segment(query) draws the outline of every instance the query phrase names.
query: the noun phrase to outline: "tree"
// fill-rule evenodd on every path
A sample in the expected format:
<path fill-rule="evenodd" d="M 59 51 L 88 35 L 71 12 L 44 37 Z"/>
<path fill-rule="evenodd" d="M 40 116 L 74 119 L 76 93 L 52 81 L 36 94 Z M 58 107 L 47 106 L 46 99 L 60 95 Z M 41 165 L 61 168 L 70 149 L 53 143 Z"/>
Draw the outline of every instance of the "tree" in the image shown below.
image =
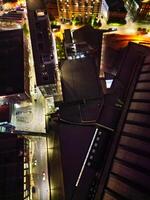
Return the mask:
<path fill-rule="evenodd" d="M 98 19 L 94 18 L 93 21 L 93 25 L 92 23 L 93 27 L 100 27 L 102 25 L 100 19 Z"/>
<path fill-rule="evenodd" d="M 83 22 L 81 22 L 81 17 L 79 16 L 77 16 L 72 19 L 72 24 L 75 25 L 79 25 Z"/>

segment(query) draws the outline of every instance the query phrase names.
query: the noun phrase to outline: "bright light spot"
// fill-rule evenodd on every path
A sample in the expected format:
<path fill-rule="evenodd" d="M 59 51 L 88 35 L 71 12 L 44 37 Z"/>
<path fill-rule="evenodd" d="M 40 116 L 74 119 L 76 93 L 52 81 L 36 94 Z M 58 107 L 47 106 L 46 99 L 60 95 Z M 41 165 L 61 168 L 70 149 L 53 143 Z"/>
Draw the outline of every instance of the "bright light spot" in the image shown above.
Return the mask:
<path fill-rule="evenodd" d="M 15 108 L 20 108 L 21 107 L 20 104 L 16 103 L 14 104 Z"/>
<path fill-rule="evenodd" d="M 44 171 L 42 174 L 42 180 L 45 181 L 46 179 L 46 175 Z"/>
<path fill-rule="evenodd" d="M 132 28 L 128 28 L 127 30 L 126 28 L 126 33 L 131 34 L 135 34 L 136 33 L 136 29 Z"/>
<path fill-rule="evenodd" d="M 69 58 L 67 59 L 72 60 L 72 57 L 70 56 L 67 57 Z"/>
<path fill-rule="evenodd" d="M 79 59 L 80 57 L 81 56 L 77 55 L 76 58 Z"/>
<path fill-rule="evenodd" d="M 22 29 L 22 26 L 20 24 L 16 24 L 16 26 L 18 29 Z"/>
<path fill-rule="evenodd" d="M 59 107 L 56 107 L 55 110 L 58 111 L 59 109 Z"/>
<path fill-rule="evenodd" d="M 147 36 L 150 37 L 150 32 L 148 32 Z"/>
<path fill-rule="evenodd" d="M 81 54 L 81 58 L 84 58 L 85 57 L 84 54 Z"/>
<path fill-rule="evenodd" d="M 132 41 L 136 42 L 137 43 L 144 41 L 144 39 L 143 35 L 136 35 L 134 36 Z"/>
<path fill-rule="evenodd" d="M 37 10 L 36 13 L 38 17 L 40 17 L 45 16 L 45 12 L 40 10 Z"/>
<path fill-rule="evenodd" d="M 114 79 L 109 79 L 111 80 L 105 80 L 106 82 L 106 88 L 110 88 L 112 84 L 113 80 Z"/>

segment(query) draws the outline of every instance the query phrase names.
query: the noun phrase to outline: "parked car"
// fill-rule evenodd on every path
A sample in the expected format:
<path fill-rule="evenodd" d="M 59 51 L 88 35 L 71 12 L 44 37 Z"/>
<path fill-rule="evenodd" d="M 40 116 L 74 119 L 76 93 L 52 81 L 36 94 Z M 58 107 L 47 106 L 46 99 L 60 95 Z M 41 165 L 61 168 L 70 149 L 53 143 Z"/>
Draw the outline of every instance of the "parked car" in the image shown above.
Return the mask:
<path fill-rule="evenodd" d="M 46 15 L 46 11 L 45 10 L 37 9 L 35 12 L 37 17 L 42 17 Z"/>
<path fill-rule="evenodd" d="M 141 27 L 137 28 L 137 33 L 142 34 L 143 34 L 143 35 L 148 33 L 147 29 L 146 28 L 142 28 Z"/>
<path fill-rule="evenodd" d="M 33 162 L 33 165 L 36 166 L 37 166 L 37 162 L 36 158 Z"/>

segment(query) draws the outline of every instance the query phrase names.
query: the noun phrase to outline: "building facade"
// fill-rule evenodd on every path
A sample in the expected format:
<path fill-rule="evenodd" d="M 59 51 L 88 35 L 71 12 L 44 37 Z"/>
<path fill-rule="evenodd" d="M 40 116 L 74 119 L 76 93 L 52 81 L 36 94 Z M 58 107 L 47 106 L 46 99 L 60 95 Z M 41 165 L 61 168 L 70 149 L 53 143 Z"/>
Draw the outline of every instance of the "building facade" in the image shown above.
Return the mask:
<path fill-rule="evenodd" d="M 150 0 L 124 0 L 126 8 L 127 8 L 130 15 L 130 18 L 134 21 L 143 21 L 147 22 L 150 21 Z"/>
<path fill-rule="evenodd" d="M 82 1 L 76 0 L 58 0 L 58 6 L 59 16 L 60 18 L 63 22 L 71 20 L 78 20 L 82 22 L 84 22 L 90 17 L 98 17 L 101 5 L 101 0 L 80 0 Z"/>

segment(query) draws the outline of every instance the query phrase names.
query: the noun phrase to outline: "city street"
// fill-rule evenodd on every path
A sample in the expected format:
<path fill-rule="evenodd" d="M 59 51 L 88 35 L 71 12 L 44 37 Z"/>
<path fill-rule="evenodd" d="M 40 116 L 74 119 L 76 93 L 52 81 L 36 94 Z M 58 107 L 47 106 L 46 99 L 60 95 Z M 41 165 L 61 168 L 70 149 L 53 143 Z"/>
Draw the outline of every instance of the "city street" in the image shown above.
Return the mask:
<path fill-rule="evenodd" d="M 47 138 L 48 158 L 48 162 L 50 173 L 49 175 L 50 181 L 51 200 L 64 200 L 64 196 L 63 179 L 63 173 L 61 165 L 61 154 L 60 149 L 59 138 L 57 132 L 55 133 L 52 131 L 51 130 L 50 137 Z"/>
<path fill-rule="evenodd" d="M 37 137 L 30 137 L 32 146 L 31 163 L 30 162 L 32 171 L 31 169 L 32 176 L 31 174 L 32 180 L 31 179 L 32 190 L 32 196 L 33 200 L 49 200 L 49 184 L 48 177 L 47 158 L 47 148 L 46 137 L 41 137 L 35 136 Z M 33 189 L 34 187 L 34 191 Z"/>

